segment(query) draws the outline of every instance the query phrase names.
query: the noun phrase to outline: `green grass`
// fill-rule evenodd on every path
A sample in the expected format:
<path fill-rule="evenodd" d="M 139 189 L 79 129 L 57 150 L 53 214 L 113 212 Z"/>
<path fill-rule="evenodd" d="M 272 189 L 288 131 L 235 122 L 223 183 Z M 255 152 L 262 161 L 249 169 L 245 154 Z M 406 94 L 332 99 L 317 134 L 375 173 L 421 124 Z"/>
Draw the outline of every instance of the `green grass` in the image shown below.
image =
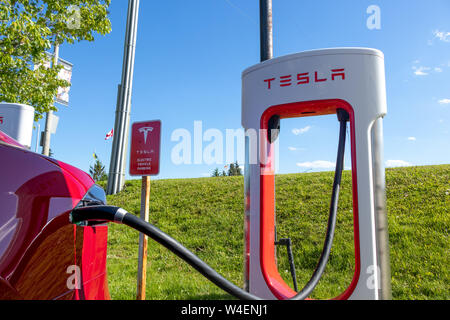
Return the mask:
<path fill-rule="evenodd" d="M 449 260 L 450 192 L 450 165 L 387 169 L 386 175 L 393 299 L 437 299 L 446 300 L 450 298 Z M 216 270 L 239 286 L 243 285 L 243 177 L 221 177 L 211 178 L 151 181 L 151 196 L 150 221 L 183 244 Z M 276 177 L 277 201 L 277 229 L 279 238 L 288 237 L 292 238 L 299 288 L 304 285 L 314 269 L 321 251 L 326 225 L 333 176 L 332 172 L 282 175 Z M 176 256 L 150 240 L 147 279 L 147 299 L 231 299 L 229 295 L 222 292 Z M 320 299 L 334 297 L 343 291 L 352 279 L 354 266 L 353 227 L 350 173 L 344 171 L 335 239 L 329 264 L 319 285 L 311 297 Z M 135 299 L 137 266 L 138 234 L 126 226 L 111 224 L 109 229 L 108 266 L 109 287 L 112 299 Z M 135 214 L 140 214 L 140 180 L 127 182 L 124 191 L 117 195 L 107 197 L 109 204 L 120 206 Z M 288 284 L 292 284 L 284 246 L 277 253 L 280 274 Z"/>

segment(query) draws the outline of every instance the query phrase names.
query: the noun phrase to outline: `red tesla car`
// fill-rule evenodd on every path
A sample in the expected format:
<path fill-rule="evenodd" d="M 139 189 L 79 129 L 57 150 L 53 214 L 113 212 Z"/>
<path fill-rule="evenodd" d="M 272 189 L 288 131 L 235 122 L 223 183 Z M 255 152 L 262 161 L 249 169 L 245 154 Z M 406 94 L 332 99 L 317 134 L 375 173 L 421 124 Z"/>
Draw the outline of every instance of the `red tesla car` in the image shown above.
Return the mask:
<path fill-rule="evenodd" d="M 0 131 L 0 299 L 46 300 L 51 299 L 109 299 L 106 271 L 107 239 L 107 226 L 103 224 L 94 224 L 72 225 L 69 220 L 69 213 L 74 207 L 105 204 L 106 200 L 105 193 L 88 174 L 70 165 L 30 151 L 8 136 Z"/>

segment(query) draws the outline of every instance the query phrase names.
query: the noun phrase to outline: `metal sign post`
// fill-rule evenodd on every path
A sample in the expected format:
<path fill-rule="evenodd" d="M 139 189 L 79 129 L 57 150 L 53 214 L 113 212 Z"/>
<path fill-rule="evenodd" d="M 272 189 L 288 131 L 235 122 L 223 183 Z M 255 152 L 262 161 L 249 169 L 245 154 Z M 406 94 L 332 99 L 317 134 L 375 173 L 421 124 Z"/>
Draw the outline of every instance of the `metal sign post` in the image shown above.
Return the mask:
<path fill-rule="evenodd" d="M 46 115 L 46 120 L 45 125 L 43 145 L 42 154 L 46 156 L 50 156 L 50 143 L 51 135 L 50 130 L 53 112 L 52 110 L 49 110 Z M 54 54 L 52 67 L 56 66 L 58 64 L 59 54 L 59 45 L 55 44 L 54 50 Z"/>
<path fill-rule="evenodd" d="M 140 232 L 139 237 L 138 267 L 137 294 L 137 300 L 146 300 L 146 280 L 148 253 L 148 237 Z M 150 176 L 142 176 L 141 195 L 141 201 L 140 218 L 148 222 L 149 220 L 149 213 L 150 191 Z"/>
<path fill-rule="evenodd" d="M 130 162 L 130 175 L 135 176 L 142 176 L 140 218 L 148 222 L 149 218 L 150 188 L 150 176 L 159 174 L 161 127 L 161 123 L 158 119 L 157 121 L 150 121 L 134 123 L 132 126 L 132 136 Z M 137 291 L 137 300 L 145 300 L 147 262 L 148 258 L 147 253 L 148 237 L 140 232 L 139 239 L 138 268 Z"/>
<path fill-rule="evenodd" d="M 58 79 L 67 81 L 70 85 L 71 81 L 73 68 L 73 64 L 60 58 L 59 57 L 59 45 L 55 44 L 54 50 L 53 54 L 46 52 L 47 57 L 43 63 L 44 64 L 36 64 L 33 69 L 36 70 L 42 66 L 46 68 L 53 68 L 58 65 L 61 65 L 63 68 L 59 72 Z M 45 129 L 42 133 L 41 144 L 42 148 L 42 154 L 49 156 L 50 152 L 50 147 L 51 135 L 56 133 L 56 129 L 58 124 L 58 117 L 54 115 L 53 111 L 49 110 L 46 114 Z M 54 102 L 65 106 L 69 106 L 69 98 L 70 86 L 65 88 L 59 87 L 56 95 L 54 98 Z"/>

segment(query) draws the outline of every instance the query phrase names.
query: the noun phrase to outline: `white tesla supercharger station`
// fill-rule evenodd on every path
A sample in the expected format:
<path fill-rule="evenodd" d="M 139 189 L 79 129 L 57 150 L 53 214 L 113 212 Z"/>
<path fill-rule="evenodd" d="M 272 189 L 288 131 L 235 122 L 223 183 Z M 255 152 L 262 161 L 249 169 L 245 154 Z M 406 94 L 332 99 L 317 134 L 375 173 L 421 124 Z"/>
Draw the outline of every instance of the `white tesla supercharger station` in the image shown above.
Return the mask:
<path fill-rule="evenodd" d="M 0 130 L 2 131 L 17 141 L 25 147 L 30 148 L 33 132 L 33 128 L 35 109 L 31 106 L 23 104 L 9 103 L 0 103 Z"/>
<path fill-rule="evenodd" d="M 382 148 L 382 118 L 387 114 L 385 79 L 384 54 L 378 50 L 363 48 L 338 48 L 308 51 L 268 60 L 243 71 L 242 124 L 246 132 L 245 205 L 245 272 L 246 289 L 251 293 L 267 299 L 288 299 L 296 294 L 282 279 L 277 269 L 275 254 L 275 185 L 276 152 L 275 143 L 269 139 L 267 133 L 272 117 L 289 118 L 336 114 L 338 109 L 344 109 L 349 114 L 354 229 L 355 262 L 353 279 L 346 290 L 335 299 L 382 299 L 390 297 L 390 276 L 385 203 L 385 184 Z"/>

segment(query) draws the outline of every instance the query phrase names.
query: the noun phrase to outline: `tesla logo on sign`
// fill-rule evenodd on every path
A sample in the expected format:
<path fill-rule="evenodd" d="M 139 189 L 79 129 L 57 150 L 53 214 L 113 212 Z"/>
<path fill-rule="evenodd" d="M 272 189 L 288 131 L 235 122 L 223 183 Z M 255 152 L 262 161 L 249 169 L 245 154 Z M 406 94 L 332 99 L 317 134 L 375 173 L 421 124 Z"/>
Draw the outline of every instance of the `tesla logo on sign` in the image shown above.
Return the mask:
<path fill-rule="evenodd" d="M 147 141 L 148 133 L 153 131 L 153 127 L 142 127 L 144 128 L 140 128 L 139 131 L 141 133 L 144 135 L 144 142 L 146 145 Z"/>
<path fill-rule="evenodd" d="M 318 83 L 330 81 L 341 80 L 346 80 L 346 75 L 344 67 L 338 69 L 331 69 L 330 76 L 328 77 L 324 74 L 320 74 L 317 70 L 313 73 L 299 73 L 292 75 L 284 75 L 279 77 L 275 77 L 264 79 L 268 91 L 278 84 L 279 87 L 286 87 L 302 85 L 313 83 Z"/>
<path fill-rule="evenodd" d="M 130 176 L 145 176 L 156 175 L 159 173 L 160 151 L 161 122 L 157 120 L 155 121 L 150 121 L 134 123 L 132 127 L 131 152 L 130 157 Z"/>

